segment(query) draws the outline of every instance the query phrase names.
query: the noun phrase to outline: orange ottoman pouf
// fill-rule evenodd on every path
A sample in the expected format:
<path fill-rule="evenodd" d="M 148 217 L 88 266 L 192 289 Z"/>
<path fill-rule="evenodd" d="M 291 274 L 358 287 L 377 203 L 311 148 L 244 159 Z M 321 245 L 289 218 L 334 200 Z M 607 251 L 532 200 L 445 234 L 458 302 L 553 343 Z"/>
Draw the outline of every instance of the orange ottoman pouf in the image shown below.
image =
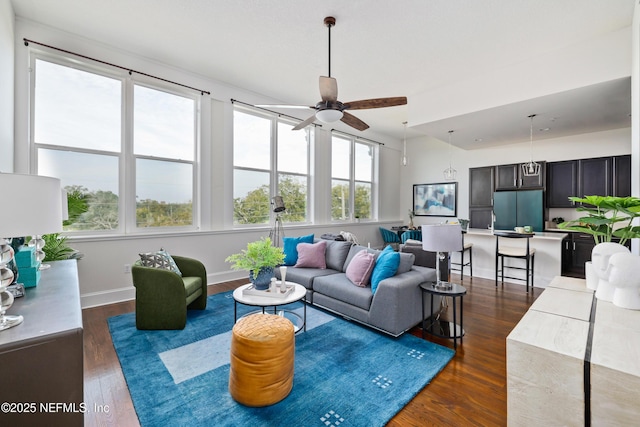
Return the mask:
<path fill-rule="evenodd" d="M 230 354 L 229 392 L 234 399 L 245 406 L 260 407 L 274 404 L 285 398 L 291 391 L 293 384 L 295 349 L 295 336 L 293 324 L 286 318 L 270 314 L 253 314 L 240 319 L 233 327 Z"/>

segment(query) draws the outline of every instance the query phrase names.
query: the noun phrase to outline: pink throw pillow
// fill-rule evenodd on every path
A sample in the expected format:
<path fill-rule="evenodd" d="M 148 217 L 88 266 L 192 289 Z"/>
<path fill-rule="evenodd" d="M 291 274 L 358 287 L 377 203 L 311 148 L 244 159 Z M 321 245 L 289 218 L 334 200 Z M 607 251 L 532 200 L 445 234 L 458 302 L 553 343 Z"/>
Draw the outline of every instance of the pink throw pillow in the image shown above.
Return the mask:
<path fill-rule="evenodd" d="M 326 241 L 322 241 L 313 244 L 307 243 L 298 243 L 297 247 L 298 259 L 295 267 L 326 269 L 326 262 L 325 257 L 326 245 Z"/>
<path fill-rule="evenodd" d="M 357 286 L 361 287 L 365 287 L 368 285 L 371 275 L 376 263 L 376 255 L 365 250 L 360 250 L 352 259 L 348 265 L 345 273 L 346 273 L 347 278 Z"/>

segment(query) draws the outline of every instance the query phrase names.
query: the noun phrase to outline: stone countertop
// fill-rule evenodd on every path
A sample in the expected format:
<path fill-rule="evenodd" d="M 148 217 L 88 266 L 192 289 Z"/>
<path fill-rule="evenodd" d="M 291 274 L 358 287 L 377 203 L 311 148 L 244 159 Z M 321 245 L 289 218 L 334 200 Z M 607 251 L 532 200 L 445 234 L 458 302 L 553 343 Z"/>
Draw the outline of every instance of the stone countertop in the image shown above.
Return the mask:
<path fill-rule="evenodd" d="M 563 230 L 562 232 L 535 232 L 532 238 L 536 239 L 555 240 L 560 241 L 567 237 L 567 233 Z M 493 236 L 493 230 L 484 229 L 471 228 L 467 230 L 467 235 L 473 235 L 482 236 L 484 235 L 489 236 Z M 510 230 L 497 230 L 500 231 L 512 231 Z"/>

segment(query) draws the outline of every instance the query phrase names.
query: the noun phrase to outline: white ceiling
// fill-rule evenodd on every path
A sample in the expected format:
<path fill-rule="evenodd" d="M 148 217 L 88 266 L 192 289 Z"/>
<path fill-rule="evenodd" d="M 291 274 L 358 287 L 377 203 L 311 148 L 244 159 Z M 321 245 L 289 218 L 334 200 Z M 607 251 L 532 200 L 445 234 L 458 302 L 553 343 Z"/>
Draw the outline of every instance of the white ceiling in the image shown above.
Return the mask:
<path fill-rule="evenodd" d="M 408 96 L 410 105 L 412 95 L 467 79 L 474 74 L 483 73 L 630 26 L 635 0 L 407 0 L 399 1 L 377 0 L 61 0 L 10 0 L 18 16 L 110 45 L 278 100 L 286 104 L 313 105 L 319 100 L 318 76 L 328 74 L 327 30 L 323 23 L 324 16 L 334 16 L 338 21 L 331 31 L 332 49 L 331 75 L 338 80 L 340 100 L 344 102 L 377 97 Z M 630 126 L 630 79 L 623 79 L 418 126 L 409 130 L 407 136 L 426 134 L 445 140 L 455 118 L 455 128 L 472 129 L 460 142 L 482 138 L 481 146 L 495 145 L 528 139 L 529 123 L 526 116 L 543 107 L 564 117 L 562 129 L 552 129 L 550 137 Z M 369 124 L 373 132 L 402 138 L 409 105 L 382 109 L 354 111 L 355 115 Z M 289 110 L 289 114 L 305 119 L 312 110 Z"/>

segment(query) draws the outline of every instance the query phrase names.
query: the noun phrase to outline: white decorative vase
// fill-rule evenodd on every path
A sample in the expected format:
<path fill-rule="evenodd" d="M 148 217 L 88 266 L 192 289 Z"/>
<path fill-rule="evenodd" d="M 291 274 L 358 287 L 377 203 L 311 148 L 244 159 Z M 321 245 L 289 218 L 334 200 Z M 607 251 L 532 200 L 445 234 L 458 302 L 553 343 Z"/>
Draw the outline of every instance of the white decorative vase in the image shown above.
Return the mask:
<path fill-rule="evenodd" d="M 585 272 L 586 286 L 588 289 L 595 290 L 598 288 L 599 277 L 596 272 L 591 261 L 587 261 L 585 264 Z"/>

